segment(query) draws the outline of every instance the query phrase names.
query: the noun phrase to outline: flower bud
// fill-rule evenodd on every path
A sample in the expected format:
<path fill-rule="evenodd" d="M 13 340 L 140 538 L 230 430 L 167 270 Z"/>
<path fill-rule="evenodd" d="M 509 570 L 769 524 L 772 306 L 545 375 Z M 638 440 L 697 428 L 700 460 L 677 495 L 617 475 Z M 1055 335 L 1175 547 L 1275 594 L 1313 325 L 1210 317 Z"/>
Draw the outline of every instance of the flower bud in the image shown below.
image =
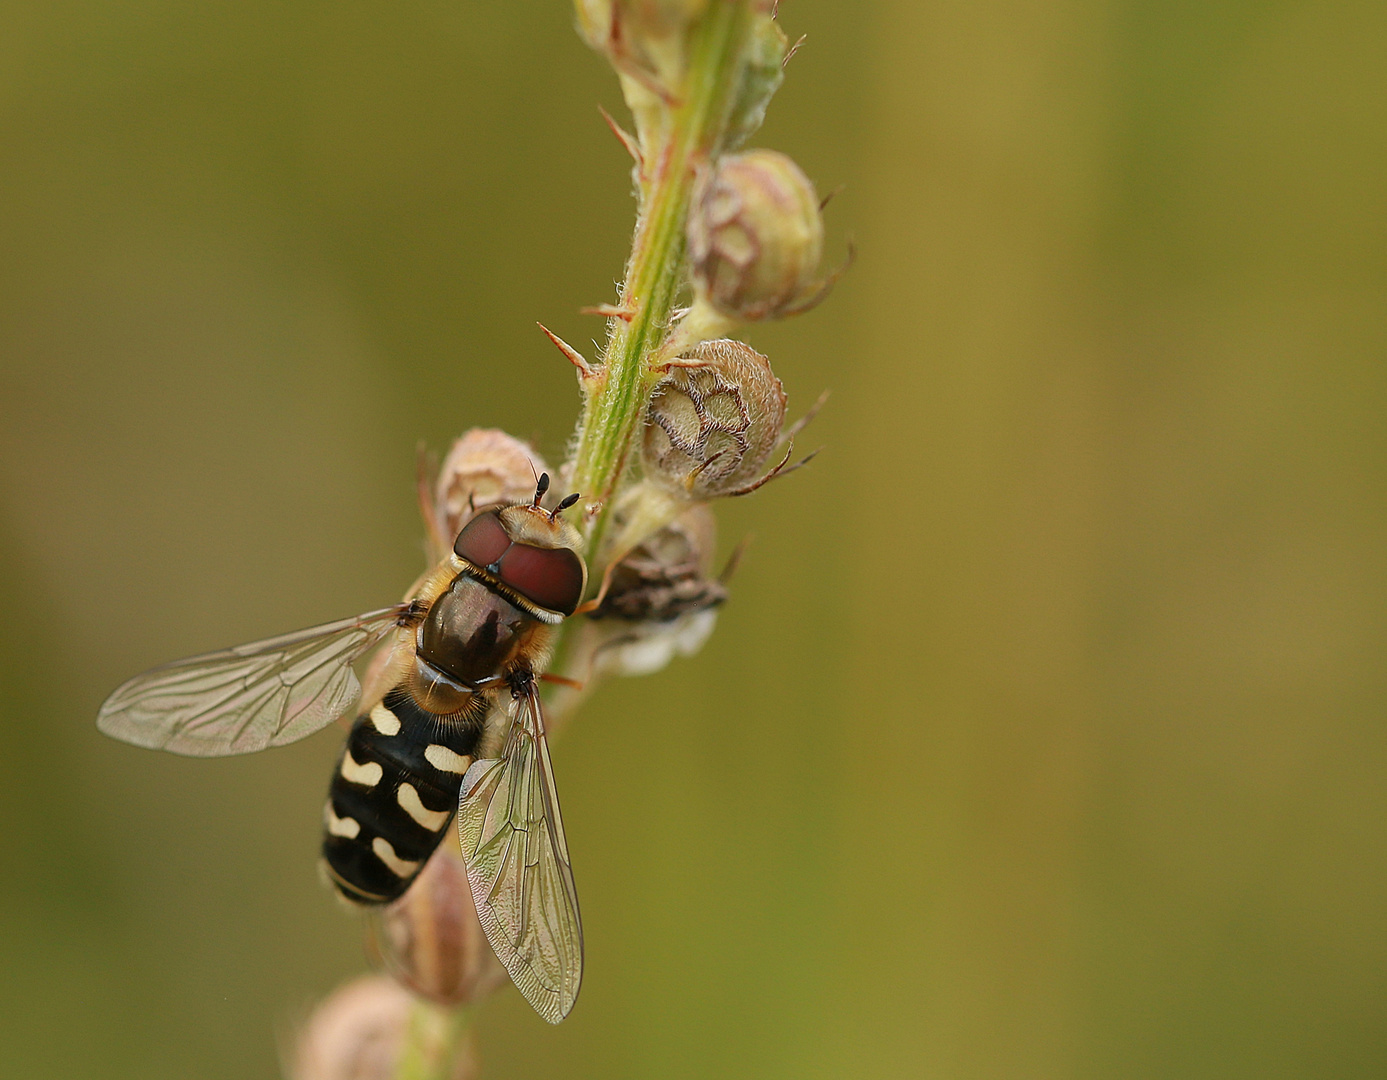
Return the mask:
<path fill-rule="evenodd" d="M 604 603 L 589 617 L 601 621 L 606 634 L 594 653 L 594 671 L 628 676 L 648 674 L 662 669 L 677 655 L 691 655 L 699 650 L 712 632 L 716 619 L 715 608 L 725 601 L 728 592 L 721 581 L 711 576 L 711 563 L 716 541 L 716 522 L 710 507 L 696 502 L 679 517 L 650 536 L 616 564 Z"/>
<path fill-rule="evenodd" d="M 605 52 L 611 33 L 614 4 L 613 0 L 575 0 L 575 11 L 578 33 L 590 47 L 596 50 Z"/>
<path fill-rule="evenodd" d="M 633 78 L 652 90 L 672 95 L 682 81 L 686 62 L 689 31 L 707 10 L 710 0 L 574 0 L 579 33 L 591 47 L 606 56 L 619 73 Z"/>
<path fill-rule="evenodd" d="M 475 1003 L 508 982 L 508 975 L 487 941 L 477 915 L 462 860 L 455 843 L 443 843 L 403 897 L 386 907 L 375 922 L 377 942 L 387 965 L 397 979 L 414 992 L 441 1005 L 457 1006 Z"/>
<path fill-rule="evenodd" d="M 612 618 L 630 622 L 668 623 L 686 614 L 716 606 L 726 600 L 727 592 L 721 582 L 711 576 L 711 563 L 716 541 L 716 519 L 707 504 L 695 503 L 675 520 L 646 539 L 617 563 L 603 604 L 590 615 L 594 619 Z"/>
<path fill-rule="evenodd" d="M 628 624 L 619 632 L 612 630 L 596 651 L 593 666 L 595 673 L 628 677 L 652 674 L 662 670 L 677 656 L 691 656 L 699 652 L 715 628 L 717 611 L 713 608 L 707 607 L 685 613 L 668 622 L 649 622 Z"/>
<path fill-rule="evenodd" d="M 456 1021 L 413 997 L 406 989 L 384 975 L 363 976 L 341 987 L 317 1007 L 299 1035 L 289 1074 L 296 1080 L 393 1080 L 407 1055 L 425 1058 L 431 1075 L 456 1080 L 472 1080 L 479 1074 L 470 1032 L 459 1036 L 450 1027 Z"/>
<path fill-rule="evenodd" d="M 740 342 L 725 339 L 703 342 L 669 365 L 668 372 L 657 385 L 649 403 L 641 454 L 647 476 L 669 490 L 695 500 L 744 493 L 755 486 L 757 478 L 780 437 L 786 409 L 786 396 L 766 357 Z"/>
<path fill-rule="evenodd" d="M 455 441 L 441 467 L 434 488 L 434 511 L 440 532 L 450 549 L 453 540 L 475 513 L 488 508 L 528 501 L 534 494 L 536 475 L 549 470 L 543 460 L 529 445 L 498 429 L 473 428 Z"/>
<path fill-rule="evenodd" d="M 811 182 L 788 156 L 774 151 L 760 149 L 721 158 L 714 169 L 703 172 L 696 185 L 688 221 L 688 249 L 697 298 L 727 317 L 752 321 L 776 318 L 812 306 L 821 290 L 817 277 L 823 246 L 823 227 L 820 202 Z"/>

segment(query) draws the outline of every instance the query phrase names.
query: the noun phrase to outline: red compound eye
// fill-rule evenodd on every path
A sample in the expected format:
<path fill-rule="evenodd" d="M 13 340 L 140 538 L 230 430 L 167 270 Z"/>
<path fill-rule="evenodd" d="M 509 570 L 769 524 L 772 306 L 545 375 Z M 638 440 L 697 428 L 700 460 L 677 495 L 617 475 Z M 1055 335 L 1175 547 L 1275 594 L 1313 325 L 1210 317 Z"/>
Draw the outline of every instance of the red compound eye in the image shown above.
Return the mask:
<path fill-rule="evenodd" d="M 579 604 L 585 583 L 584 564 L 576 552 L 566 548 L 546 549 L 515 542 L 501 560 L 500 577 L 504 582 L 541 607 L 570 616 Z"/>
<path fill-rule="evenodd" d="M 476 566 L 485 568 L 499 561 L 512 542 L 501 523 L 495 511 L 478 515 L 461 531 L 454 545 L 455 554 Z"/>

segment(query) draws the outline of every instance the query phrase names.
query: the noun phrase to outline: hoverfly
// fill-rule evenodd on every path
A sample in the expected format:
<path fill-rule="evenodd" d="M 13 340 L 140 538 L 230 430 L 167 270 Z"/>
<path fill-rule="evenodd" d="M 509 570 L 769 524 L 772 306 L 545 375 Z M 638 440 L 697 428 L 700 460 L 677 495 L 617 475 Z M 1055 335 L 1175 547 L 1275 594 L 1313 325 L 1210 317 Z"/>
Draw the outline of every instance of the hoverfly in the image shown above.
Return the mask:
<path fill-rule="evenodd" d="M 540 506 L 550 479 L 539 475 L 533 501 L 480 512 L 457 534 L 452 553 L 425 577 L 409 601 L 353 618 L 157 667 L 124 683 L 101 705 L 98 729 L 125 742 L 191 756 L 228 756 L 286 744 L 318 731 L 354 707 L 362 691 L 352 665 L 379 643 L 393 641 L 384 683 L 392 688 L 357 716 L 331 783 L 324 815 L 323 855 L 328 874 L 343 896 L 363 904 L 383 904 L 403 895 L 439 842 L 455 814 L 474 905 L 490 944 L 521 992 L 547 1022 L 558 1023 L 571 1011 L 581 982 L 583 950 L 579 909 L 550 762 L 536 682 L 550 659 L 557 626 L 577 609 L 588 579 L 578 530 L 559 515 L 580 498 L 570 494 L 552 512 Z"/>

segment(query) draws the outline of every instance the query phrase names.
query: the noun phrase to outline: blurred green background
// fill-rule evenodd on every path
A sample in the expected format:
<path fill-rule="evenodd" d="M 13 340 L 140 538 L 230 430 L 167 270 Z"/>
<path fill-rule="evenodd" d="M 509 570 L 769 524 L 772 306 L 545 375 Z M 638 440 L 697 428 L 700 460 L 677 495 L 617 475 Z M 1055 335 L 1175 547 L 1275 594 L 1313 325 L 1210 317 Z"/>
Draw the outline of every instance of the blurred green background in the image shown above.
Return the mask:
<path fill-rule="evenodd" d="M 723 511 L 724 543 L 757 534 L 711 644 L 657 676 L 604 687 L 554 750 L 589 939 L 583 998 L 568 1023 L 551 1030 L 509 989 L 480 1011 L 487 1077 L 1355 1078 L 1387 1075 L 1387 546 L 1387 6 L 1366 0 L 1097 3 L 786 0 L 784 26 L 809 36 L 757 142 L 791 152 L 825 191 L 847 185 L 828 214 L 835 251 L 855 236 L 860 261 L 822 309 L 746 336 L 772 358 L 799 408 L 834 390 L 808 444 L 828 447 L 811 469 Z M 574 378 L 533 322 L 584 345 L 602 329 L 577 307 L 611 299 L 633 219 L 626 162 L 595 106 L 622 113 L 614 77 L 574 36 L 566 2 L 7 1 L 0 6 L 0 815 L 0 1076 L 198 1080 L 276 1076 L 276 1044 L 314 999 L 365 966 L 360 933 L 315 877 L 321 799 L 339 743 L 332 735 L 244 760 L 196 761 L 131 749 L 96 734 L 95 708 L 119 680 L 156 662 L 353 613 L 393 600 L 421 566 L 412 476 L 416 440 L 440 447 L 470 425 L 501 425 L 558 459 L 577 409 Z"/>

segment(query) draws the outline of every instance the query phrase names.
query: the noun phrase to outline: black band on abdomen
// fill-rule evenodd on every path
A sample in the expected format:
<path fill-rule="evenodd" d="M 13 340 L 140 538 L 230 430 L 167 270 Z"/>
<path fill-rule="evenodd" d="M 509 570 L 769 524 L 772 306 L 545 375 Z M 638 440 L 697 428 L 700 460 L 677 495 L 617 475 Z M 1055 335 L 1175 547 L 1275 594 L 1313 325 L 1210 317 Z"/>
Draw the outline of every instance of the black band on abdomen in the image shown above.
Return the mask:
<path fill-rule="evenodd" d="M 402 895 L 437 846 L 456 811 L 462 778 L 481 731 L 481 717 L 443 718 L 422 710 L 405 690 L 397 687 L 379 704 L 355 722 L 331 783 L 325 812 L 323 854 L 334 883 L 348 898 L 364 903 L 385 903 Z"/>

